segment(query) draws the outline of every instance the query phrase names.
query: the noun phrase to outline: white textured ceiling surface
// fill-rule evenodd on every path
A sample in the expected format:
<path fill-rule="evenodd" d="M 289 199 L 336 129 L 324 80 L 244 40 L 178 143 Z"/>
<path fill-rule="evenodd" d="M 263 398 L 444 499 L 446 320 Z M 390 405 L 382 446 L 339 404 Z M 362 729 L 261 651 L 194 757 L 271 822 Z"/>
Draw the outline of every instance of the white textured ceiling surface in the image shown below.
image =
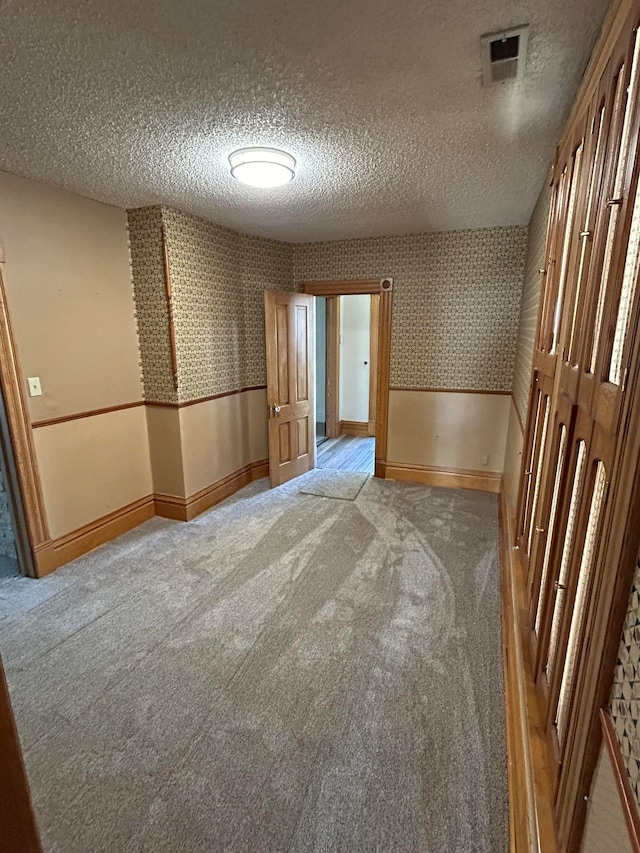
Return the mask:
<path fill-rule="evenodd" d="M 527 223 L 609 2 L 603 0 L 260 0 L 0 0 L 0 169 L 55 183 L 75 192 L 124 207 L 165 203 L 239 230 L 292 241 L 319 240 Z M 253 144 L 283 147 L 299 160 L 298 176 L 286 187 L 267 191 L 245 188 L 230 176 L 226 157 L 234 149 Z M 527 23 L 531 26 L 525 79 L 488 89 L 481 86 L 480 35 Z"/>

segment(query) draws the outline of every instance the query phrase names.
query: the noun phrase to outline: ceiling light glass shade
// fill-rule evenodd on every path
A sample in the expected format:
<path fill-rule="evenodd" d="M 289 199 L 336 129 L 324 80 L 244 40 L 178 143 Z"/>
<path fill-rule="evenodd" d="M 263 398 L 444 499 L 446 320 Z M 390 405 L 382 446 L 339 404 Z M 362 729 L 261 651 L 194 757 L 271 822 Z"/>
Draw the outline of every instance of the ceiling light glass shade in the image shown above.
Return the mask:
<path fill-rule="evenodd" d="M 261 188 L 270 188 L 284 185 L 294 178 L 296 162 L 294 157 L 283 151 L 264 147 L 252 147 L 237 150 L 228 156 L 231 167 L 231 173 L 236 179 L 249 186 Z"/>

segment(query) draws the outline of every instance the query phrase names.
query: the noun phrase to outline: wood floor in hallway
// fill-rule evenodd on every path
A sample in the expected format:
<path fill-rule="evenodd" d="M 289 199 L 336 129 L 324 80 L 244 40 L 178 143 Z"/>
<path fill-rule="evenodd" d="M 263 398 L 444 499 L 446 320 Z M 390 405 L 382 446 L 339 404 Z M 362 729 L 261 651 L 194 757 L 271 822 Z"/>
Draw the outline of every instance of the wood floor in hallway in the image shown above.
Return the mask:
<path fill-rule="evenodd" d="M 343 471 L 360 472 L 374 474 L 375 439 L 367 437 L 341 436 L 341 437 L 324 441 L 318 448 L 317 457 L 317 467 Z"/>

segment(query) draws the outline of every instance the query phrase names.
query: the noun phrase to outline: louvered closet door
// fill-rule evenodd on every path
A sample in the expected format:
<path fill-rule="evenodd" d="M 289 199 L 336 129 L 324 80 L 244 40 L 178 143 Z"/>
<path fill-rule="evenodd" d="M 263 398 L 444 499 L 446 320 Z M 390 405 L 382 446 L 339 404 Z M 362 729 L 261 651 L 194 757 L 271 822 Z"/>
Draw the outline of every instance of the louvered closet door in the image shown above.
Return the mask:
<path fill-rule="evenodd" d="M 535 677 L 539 682 L 544 673 L 545 656 L 549 641 L 551 613 L 557 592 L 559 560 L 555 558 L 559 538 L 563 539 L 566 526 L 566 508 L 563 503 L 570 477 L 571 458 L 570 445 L 573 434 L 573 419 L 575 408 L 565 399 L 556 408 L 548 439 L 549 446 L 547 463 L 548 471 L 544 480 L 544 492 L 539 513 L 536 522 L 534 547 L 532 551 L 531 567 L 533 576 L 529 601 L 529 623 L 532 627 L 530 638 Z"/>
<path fill-rule="evenodd" d="M 556 206 L 551 216 L 546 282 L 538 336 L 532 398 L 532 425 L 525 476 L 522 485 L 520 544 L 527 568 L 531 640 L 536 678 L 545 703 L 548 739 L 560 768 L 565 747 L 589 596 L 594 582 L 594 566 L 624 384 L 625 356 L 637 295 L 635 286 L 640 242 L 640 198 L 635 205 L 636 185 L 633 181 L 637 130 L 637 38 L 626 32 L 607 67 L 589 109 L 559 152 L 554 174 Z M 632 236 L 626 264 L 620 260 L 620 246 L 629 230 Z"/>
<path fill-rule="evenodd" d="M 544 654 L 539 657 L 539 678 L 547 699 L 547 732 L 560 769 L 565 761 L 572 710 L 575 701 L 581 651 L 586 640 L 587 617 L 591 594 L 597 583 L 597 558 L 616 438 L 615 425 L 620 395 L 615 392 L 605 373 L 612 305 L 620 300 L 621 279 L 618 273 L 618 247 L 624 231 L 625 203 L 625 179 L 629 157 L 637 81 L 635 35 L 631 48 L 627 32 L 607 69 L 591 116 L 590 143 L 591 174 L 587 186 L 578 260 L 575 270 L 574 289 L 563 312 L 562 349 L 558 373 L 558 398 L 570 400 L 576 411 L 571 445 L 573 456 L 562 515 L 567 519 L 564 542 L 556 548 L 557 578 L 549 597 L 553 599 Z M 593 237 L 592 252 L 587 246 Z"/>
<path fill-rule="evenodd" d="M 559 160 L 557 195 L 560 206 L 556 227 L 561 235 L 554 248 L 557 258 L 549 260 L 547 281 L 540 338 L 541 347 L 538 353 L 538 368 L 535 375 L 534 390 L 540 395 L 541 403 L 537 432 L 531 444 L 529 461 L 530 483 L 523 518 L 522 550 L 526 560 L 530 607 L 530 615 L 534 620 L 547 546 L 549 523 L 554 488 L 560 494 L 563 486 L 562 472 L 558 473 L 560 429 L 563 425 L 566 431 L 570 417 L 572 400 L 562 403 L 562 412 L 558 406 L 558 399 L 563 400 L 563 394 L 558 395 L 557 380 L 558 355 L 564 304 L 572 293 L 573 272 L 577 263 L 580 210 L 583 200 L 583 168 L 585 144 L 584 121 L 577 129 Z M 532 640 L 535 654 L 538 636 L 535 631 Z"/>
<path fill-rule="evenodd" d="M 604 192 L 600 200 L 600 217 L 596 224 L 594 247 L 601 259 L 597 276 L 590 313 L 591 323 L 585 324 L 578 395 L 578 417 L 590 422 L 591 437 L 588 448 L 584 491 L 578 525 L 579 550 L 573 555 L 566 615 L 562 625 L 557 666 L 551 687 L 548 722 L 562 767 L 557 792 L 558 807 L 562 811 L 569 795 L 572 742 L 575 736 L 580 695 L 580 663 L 588 646 L 591 607 L 594 593 L 601 583 L 599 555 L 603 541 L 604 521 L 614 458 L 619 437 L 619 427 L 631 341 L 638 323 L 638 272 L 640 256 L 640 200 L 638 188 L 638 136 L 640 84 L 640 40 L 637 29 L 622 38 L 610 70 L 614 107 L 608 135 L 611 141 L 609 171 L 603 177 Z"/>
<path fill-rule="evenodd" d="M 584 121 L 578 124 L 559 157 L 559 182 L 567 174 L 571 175 L 558 271 L 552 295 L 547 302 L 545 338 L 556 355 L 550 437 L 547 442 L 548 455 L 543 467 L 542 484 L 533 526 L 534 536 L 529 565 L 530 595 L 529 602 L 532 654 L 536 676 L 546 697 L 547 687 L 546 661 L 556 598 L 562 597 L 559 550 L 561 546 L 557 539 L 562 537 L 566 526 L 571 482 L 569 474 L 573 462 L 569 450 L 574 438 L 574 432 L 579 374 L 579 348 L 571 345 L 572 335 L 577 338 L 579 307 L 582 303 L 590 255 L 585 237 L 587 225 L 594 217 L 603 157 L 602 148 L 605 97 L 598 92 Z"/>
<path fill-rule="evenodd" d="M 616 495 L 614 469 L 632 347 L 637 347 L 640 306 L 640 158 L 638 147 L 640 116 L 640 40 L 635 19 L 630 15 L 590 101 L 572 121 L 570 133 L 564 139 L 554 167 L 552 206 L 549 221 L 546 268 L 535 352 L 524 455 L 525 464 L 519 491 L 517 538 L 526 571 L 530 636 L 534 673 L 545 710 L 545 728 L 551 755 L 555 760 L 555 805 L 562 851 L 577 828 L 572 822 L 580 809 L 586 763 L 583 714 L 588 671 L 585 667 L 598 611 L 596 591 L 605 583 L 603 552 L 611 525 L 610 492 Z"/>
<path fill-rule="evenodd" d="M 524 568 L 528 570 L 532 528 L 533 497 L 537 472 L 540 457 L 539 452 L 542 426 L 546 413 L 547 398 L 550 398 L 553 386 L 553 357 L 549 358 L 545 340 L 544 325 L 539 325 L 536 333 L 532 369 L 532 380 L 529 398 L 523 449 L 523 463 L 519 488 L 516 515 L 516 543 L 519 547 Z M 547 232 L 547 254 L 552 253 L 558 228 L 562 215 L 564 202 L 563 187 L 553 184 Z M 547 303 L 550 280 L 547 270 L 551 266 L 547 258 L 544 269 L 539 271 L 540 276 L 545 276 L 541 290 L 541 302 Z"/>
<path fill-rule="evenodd" d="M 533 360 L 532 385 L 529 401 L 523 458 L 524 462 L 519 492 L 517 515 L 517 540 L 524 568 L 529 577 L 530 560 L 534 539 L 535 516 L 540 493 L 543 460 L 550 419 L 556 356 L 550 350 L 550 337 L 543 321 L 538 330 Z M 542 297 L 543 301 L 542 316 L 546 313 L 551 300 L 550 294 L 556 289 L 555 264 L 552 258 L 556 251 L 557 233 L 562 230 L 566 217 L 570 177 L 568 170 L 564 168 L 558 182 L 554 185 L 548 231 L 546 279 Z"/>

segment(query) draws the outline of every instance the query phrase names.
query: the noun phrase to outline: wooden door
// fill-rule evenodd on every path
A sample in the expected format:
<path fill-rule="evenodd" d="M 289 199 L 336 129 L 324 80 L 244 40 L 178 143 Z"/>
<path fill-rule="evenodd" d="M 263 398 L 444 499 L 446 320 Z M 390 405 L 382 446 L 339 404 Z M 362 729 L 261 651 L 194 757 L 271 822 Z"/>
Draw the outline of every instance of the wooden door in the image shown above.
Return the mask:
<path fill-rule="evenodd" d="M 299 293 L 266 291 L 265 300 L 269 463 L 271 486 L 275 487 L 315 467 L 315 340 L 314 336 L 315 306 L 313 296 Z"/>
<path fill-rule="evenodd" d="M 1 659 L 0 660 L 0 766 L 2 770 L 0 774 L 0 847 L 4 853 L 42 853 L 32 806 L 28 782 Z"/>

